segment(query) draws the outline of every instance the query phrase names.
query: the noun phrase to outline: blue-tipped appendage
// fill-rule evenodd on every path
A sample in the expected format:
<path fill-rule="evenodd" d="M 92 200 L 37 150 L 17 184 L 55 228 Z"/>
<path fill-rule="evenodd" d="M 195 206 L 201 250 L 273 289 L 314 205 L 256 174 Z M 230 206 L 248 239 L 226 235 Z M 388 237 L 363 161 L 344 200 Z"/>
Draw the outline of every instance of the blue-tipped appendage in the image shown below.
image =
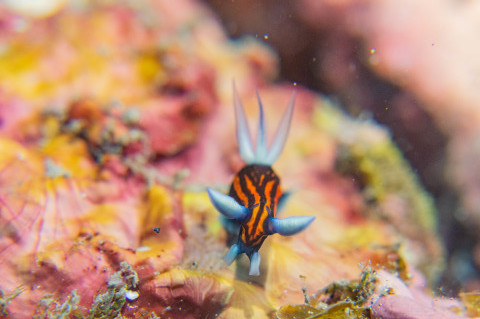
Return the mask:
<path fill-rule="evenodd" d="M 224 258 L 224 261 L 229 265 L 233 262 L 240 253 L 242 253 L 238 244 L 233 244 L 235 245 L 232 245 L 229 251 Z"/>
<path fill-rule="evenodd" d="M 294 235 L 302 231 L 310 225 L 316 217 L 310 216 L 295 216 L 293 217 L 289 217 L 281 219 L 277 218 L 270 218 L 268 221 L 268 231 L 272 234 L 277 233 L 284 236 L 289 236 Z"/>
<path fill-rule="evenodd" d="M 261 257 L 257 250 L 249 256 L 250 258 L 250 264 L 249 275 L 252 276 L 258 276 L 260 275 L 259 266 L 260 268 Z"/>
<path fill-rule="evenodd" d="M 236 202 L 233 198 L 229 196 L 209 188 L 207 188 L 207 192 L 211 201 L 215 208 L 227 218 L 236 220 L 241 221 L 249 214 L 250 210 Z"/>
<path fill-rule="evenodd" d="M 310 216 L 296 216 L 282 219 L 274 218 L 269 218 L 268 222 L 267 222 L 269 234 L 277 233 L 284 236 L 290 236 L 299 233 L 310 225 L 316 217 Z M 229 265 L 235 260 L 237 256 L 243 253 L 247 254 L 250 260 L 250 265 L 249 276 L 257 276 L 260 274 L 259 269 L 261 257 L 257 250 L 246 246 L 240 239 L 236 244 L 232 245 L 230 249 L 224 258 L 224 261 Z"/>

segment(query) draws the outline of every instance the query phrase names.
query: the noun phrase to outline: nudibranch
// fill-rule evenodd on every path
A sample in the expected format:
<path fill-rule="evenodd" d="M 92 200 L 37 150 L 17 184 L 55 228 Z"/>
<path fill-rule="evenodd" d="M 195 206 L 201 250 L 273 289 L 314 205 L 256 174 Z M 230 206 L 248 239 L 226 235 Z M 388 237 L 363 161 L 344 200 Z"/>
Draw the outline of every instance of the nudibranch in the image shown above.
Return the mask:
<path fill-rule="evenodd" d="M 289 104 L 282 118 L 270 147 L 267 146 L 267 140 L 263 108 L 258 91 L 257 96 L 259 111 L 259 121 L 256 139 L 256 146 L 254 151 L 247 121 L 242 105 L 234 86 L 234 104 L 236 128 L 236 134 L 240 155 L 246 164 L 235 176 L 231 185 L 229 195 L 207 188 L 208 195 L 215 208 L 225 217 L 236 222 L 239 226 L 239 231 L 237 243 L 232 245 L 224 259 L 229 266 L 239 254 L 245 253 L 250 259 L 249 275 L 258 277 L 261 257 L 258 252 L 267 236 L 277 233 L 284 236 L 288 236 L 296 234 L 308 227 L 315 218 L 311 216 L 297 216 L 280 219 L 275 216 L 284 205 L 289 193 L 282 193 L 279 178 L 271 167 L 283 150 L 288 134 L 294 109 L 295 91 L 293 94 Z"/>

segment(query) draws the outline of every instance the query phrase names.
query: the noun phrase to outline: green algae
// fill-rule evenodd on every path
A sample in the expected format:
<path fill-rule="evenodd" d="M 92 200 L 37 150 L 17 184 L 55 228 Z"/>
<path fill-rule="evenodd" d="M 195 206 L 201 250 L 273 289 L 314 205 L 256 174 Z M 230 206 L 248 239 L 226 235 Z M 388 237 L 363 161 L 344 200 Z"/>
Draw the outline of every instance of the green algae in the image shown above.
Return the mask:
<path fill-rule="evenodd" d="M 346 281 L 348 280 L 337 281 L 320 290 L 311 297 L 306 297 L 306 303 L 302 305 L 287 305 L 280 308 L 275 314 L 277 319 L 352 319 L 356 318 L 361 319 L 371 319 L 370 310 L 363 306 L 375 290 L 376 272 L 368 266 L 362 273 L 359 280 Z"/>
<path fill-rule="evenodd" d="M 331 306 L 325 310 L 321 311 L 313 307 L 301 305 L 299 306 L 292 306 L 290 305 L 280 308 L 276 315 L 278 319 L 315 319 L 313 318 L 322 319 L 371 319 L 370 312 L 368 309 L 354 306 L 351 302 L 342 302 Z"/>
<path fill-rule="evenodd" d="M 337 147 L 336 168 L 339 173 L 352 180 L 361 190 L 364 200 L 364 215 L 388 222 L 403 236 L 412 240 L 409 244 L 422 246 L 427 254 L 417 255 L 413 252 L 411 256 L 416 262 L 416 266 L 423 270 L 429 282 L 434 282 L 444 266 L 443 257 L 444 250 L 437 238 L 437 214 L 433 199 L 423 188 L 417 175 L 392 140 L 388 130 L 370 119 L 356 118 L 350 117 L 328 100 L 323 100 L 314 110 L 313 123 L 321 130 L 336 142 Z"/>
<path fill-rule="evenodd" d="M 409 214 L 409 220 L 413 221 L 422 228 L 432 233 L 437 229 L 436 212 L 433 200 L 423 188 L 418 178 L 395 144 L 391 139 L 389 132 L 384 128 L 370 120 L 350 118 L 339 109 L 331 104 L 325 103 L 315 109 L 314 122 L 317 126 L 333 137 L 339 144 L 337 166 L 340 172 L 356 177 L 362 185 L 364 197 L 371 206 L 378 206 L 378 204 L 387 200 L 392 193 L 402 199 L 408 206 L 406 210 Z"/>
<path fill-rule="evenodd" d="M 102 318 L 100 319 L 116 318 L 120 316 L 121 311 L 127 300 L 126 295 L 127 291 L 131 291 L 136 288 L 138 281 L 138 275 L 133 271 L 132 267 L 125 262 L 121 262 L 120 265 L 121 269 L 110 277 L 107 288 L 107 292 L 101 294 L 96 297 L 92 306 L 89 312 L 88 318 Z"/>
<path fill-rule="evenodd" d="M 303 305 L 297 306 L 291 306 L 291 305 L 280 308 L 276 315 L 278 319 L 370 319 L 371 317 L 369 309 L 355 306 L 351 301 L 343 301 L 335 304 L 322 311 L 312 307 Z"/>
<path fill-rule="evenodd" d="M 364 304 L 373 293 L 375 289 L 376 273 L 371 267 L 367 267 L 362 272 L 359 280 L 350 280 L 352 281 L 344 280 L 336 281 L 322 289 L 309 299 L 309 304 L 317 307 L 320 305 L 325 303 L 329 305 L 347 301 L 351 302 L 354 306 L 360 306 Z"/>
<path fill-rule="evenodd" d="M 380 247 L 376 247 L 376 248 L 384 250 L 387 258 L 386 263 L 384 266 L 386 270 L 393 274 L 402 280 L 407 281 L 411 279 L 412 275 L 409 270 L 404 256 L 402 244 L 395 244 L 395 245 Z"/>
<path fill-rule="evenodd" d="M 0 289 L 0 317 L 3 316 L 8 316 L 9 314 L 7 309 L 10 302 L 24 291 L 24 287 L 17 287 L 13 292 L 9 294 L 5 294 L 5 292 L 4 291 Z"/>
<path fill-rule="evenodd" d="M 76 289 L 69 295 L 63 303 L 59 301 L 51 294 L 47 294 L 40 301 L 33 317 L 35 319 L 64 319 L 68 318 L 89 319 L 100 319 L 123 318 L 121 312 L 127 301 L 127 293 L 134 291 L 137 287 L 139 281 L 137 273 L 125 262 L 121 262 L 119 271 L 115 272 L 109 279 L 107 285 L 107 291 L 96 296 L 92 305 L 88 312 L 88 316 L 82 313 L 82 309 L 79 305 L 80 299 Z M 0 295 L 3 299 L 0 300 L 0 313 L 7 315 L 6 308 L 8 301 L 2 304 L 2 300 L 10 298 L 9 301 L 21 292 L 3 298 L 3 294 L 0 290 Z M 149 318 L 156 318 L 155 314 L 151 313 Z M 5 304 L 5 308 L 1 307 Z"/>
<path fill-rule="evenodd" d="M 71 294 L 66 299 L 63 303 L 61 303 L 53 298 L 53 295 L 49 294 L 42 298 L 34 315 L 33 314 L 33 319 L 42 319 L 46 318 L 51 319 L 83 318 L 78 305 L 80 300 L 76 290 L 73 290 Z"/>

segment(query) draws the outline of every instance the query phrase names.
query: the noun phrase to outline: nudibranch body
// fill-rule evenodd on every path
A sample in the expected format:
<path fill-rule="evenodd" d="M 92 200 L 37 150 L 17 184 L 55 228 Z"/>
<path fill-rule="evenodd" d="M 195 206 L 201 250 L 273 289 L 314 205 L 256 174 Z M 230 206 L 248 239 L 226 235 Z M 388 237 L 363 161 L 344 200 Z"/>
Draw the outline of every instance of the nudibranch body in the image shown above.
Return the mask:
<path fill-rule="evenodd" d="M 268 148 L 267 143 L 263 107 L 257 91 L 259 110 L 259 120 L 255 152 L 253 148 L 248 125 L 241 102 L 234 88 L 234 102 L 236 125 L 236 133 L 240 154 L 246 164 L 235 176 L 228 196 L 211 189 L 207 188 L 210 199 L 215 208 L 225 217 L 234 221 L 239 224 L 238 242 L 232 246 L 224 259 L 230 265 L 239 254 L 245 253 L 250 259 L 250 266 L 249 275 L 259 276 L 260 257 L 259 250 L 267 236 L 277 233 L 286 236 L 293 235 L 305 229 L 315 218 L 311 216 L 299 216 L 280 219 L 275 216 L 285 203 L 288 193 L 282 193 L 279 178 L 273 170 L 271 166 L 280 155 L 284 147 L 288 134 L 293 113 L 295 92 L 292 97 L 289 105 L 282 118 L 273 141 Z"/>

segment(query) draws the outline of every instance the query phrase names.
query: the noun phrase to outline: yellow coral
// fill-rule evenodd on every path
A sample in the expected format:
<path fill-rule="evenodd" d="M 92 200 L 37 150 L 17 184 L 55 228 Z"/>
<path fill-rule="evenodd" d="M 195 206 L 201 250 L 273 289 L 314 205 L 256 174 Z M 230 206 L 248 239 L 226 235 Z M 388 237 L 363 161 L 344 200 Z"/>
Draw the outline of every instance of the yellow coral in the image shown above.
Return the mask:
<path fill-rule="evenodd" d="M 150 234 L 153 227 L 160 227 L 165 224 L 168 218 L 172 215 L 173 211 L 173 205 L 172 201 L 171 196 L 165 187 L 158 185 L 154 185 L 147 191 L 146 198 L 146 204 L 140 216 L 141 222 L 142 231 Z"/>

